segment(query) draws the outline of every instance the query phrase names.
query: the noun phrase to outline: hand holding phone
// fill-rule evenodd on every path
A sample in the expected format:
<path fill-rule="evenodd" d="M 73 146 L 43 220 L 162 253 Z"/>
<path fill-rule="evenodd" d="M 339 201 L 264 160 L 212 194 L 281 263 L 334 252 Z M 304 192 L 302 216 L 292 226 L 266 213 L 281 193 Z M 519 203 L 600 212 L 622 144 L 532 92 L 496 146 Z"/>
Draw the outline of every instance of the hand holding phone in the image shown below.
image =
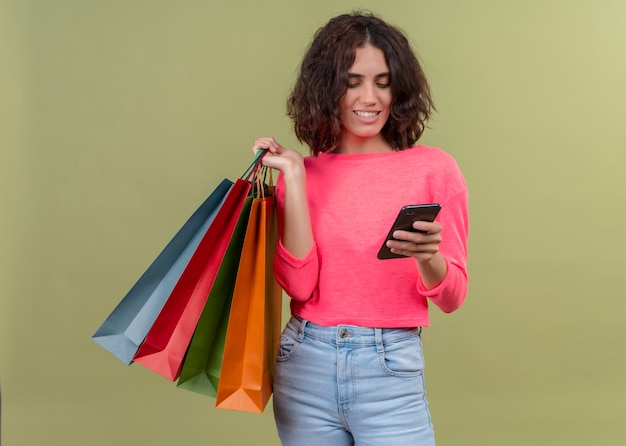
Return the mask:
<path fill-rule="evenodd" d="M 386 245 L 388 240 L 394 240 L 393 233 L 397 230 L 401 230 L 415 232 L 421 232 L 412 227 L 415 221 L 424 221 L 433 222 L 441 209 L 440 205 L 436 203 L 431 204 L 409 205 L 403 207 L 400 211 L 381 247 L 377 256 L 381 260 L 406 257 L 406 256 L 392 253 Z"/>

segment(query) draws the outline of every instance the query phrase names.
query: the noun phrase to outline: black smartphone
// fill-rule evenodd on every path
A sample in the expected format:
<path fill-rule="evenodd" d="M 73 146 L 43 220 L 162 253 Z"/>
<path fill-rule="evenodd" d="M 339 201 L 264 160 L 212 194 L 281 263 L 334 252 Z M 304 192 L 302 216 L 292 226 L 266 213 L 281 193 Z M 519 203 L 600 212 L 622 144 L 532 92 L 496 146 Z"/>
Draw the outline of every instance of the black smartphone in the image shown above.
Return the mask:
<path fill-rule="evenodd" d="M 401 209 L 379 251 L 377 257 L 381 260 L 406 257 L 407 256 L 392 253 L 386 245 L 386 241 L 394 239 L 392 235 L 395 230 L 402 230 L 414 232 L 420 232 L 412 227 L 414 221 L 434 221 L 441 208 L 440 204 L 434 203 L 430 204 L 410 205 L 405 206 Z"/>

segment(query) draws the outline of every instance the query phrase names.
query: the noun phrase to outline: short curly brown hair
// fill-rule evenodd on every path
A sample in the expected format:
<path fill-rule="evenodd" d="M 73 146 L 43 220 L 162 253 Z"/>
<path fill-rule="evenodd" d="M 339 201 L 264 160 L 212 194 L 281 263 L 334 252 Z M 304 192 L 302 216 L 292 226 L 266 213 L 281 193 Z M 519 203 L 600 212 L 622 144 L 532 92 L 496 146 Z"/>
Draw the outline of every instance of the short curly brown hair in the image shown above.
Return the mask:
<path fill-rule="evenodd" d="M 336 16 L 318 30 L 301 63 L 299 75 L 287 102 L 287 114 L 292 119 L 296 136 L 300 142 L 307 143 L 313 156 L 333 149 L 339 145 L 342 134 L 339 103 L 346 91 L 348 82 L 347 72 L 354 62 L 356 50 L 369 44 L 383 51 L 390 71 L 390 83 L 392 98 L 389 117 L 381 132 L 384 139 L 394 150 L 402 150 L 412 146 L 420 138 L 435 107 L 425 75 L 407 38 L 402 31 L 370 13 L 357 12 Z"/>

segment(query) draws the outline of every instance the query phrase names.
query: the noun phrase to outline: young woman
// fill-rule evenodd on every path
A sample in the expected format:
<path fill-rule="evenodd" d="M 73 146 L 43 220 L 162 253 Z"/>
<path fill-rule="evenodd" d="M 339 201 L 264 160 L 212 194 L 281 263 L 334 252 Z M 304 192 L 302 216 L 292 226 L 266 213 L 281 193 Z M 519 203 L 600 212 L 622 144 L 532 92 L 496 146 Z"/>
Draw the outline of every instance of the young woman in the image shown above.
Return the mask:
<path fill-rule="evenodd" d="M 274 381 L 274 413 L 282 445 L 322 445 L 434 445 L 434 434 L 424 390 L 421 327 L 429 326 L 428 303 L 432 302 L 445 312 L 455 311 L 463 303 L 467 288 L 467 191 L 465 181 L 453 158 L 437 148 L 415 145 L 433 109 L 429 88 L 423 72 L 403 32 L 370 14 L 349 14 L 333 18 L 317 32 L 301 64 L 300 73 L 288 102 L 288 114 L 293 119 L 296 136 L 310 147 L 311 156 L 306 157 L 282 146 L 272 137 L 257 138 L 251 150 L 267 149 L 263 164 L 281 171 L 277 185 L 277 205 L 280 237 L 275 259 L 275 276 L 291 299 L 292 316 L 281 336 Z M 407 257 L 380 261 L 376 256 L 399 210 L 408 204 L 440 203 L 441 210 L 435 222 L 414 222 L 413 227 L 421 232 L 397 231 L 387 245 L 393 252 Z"/>

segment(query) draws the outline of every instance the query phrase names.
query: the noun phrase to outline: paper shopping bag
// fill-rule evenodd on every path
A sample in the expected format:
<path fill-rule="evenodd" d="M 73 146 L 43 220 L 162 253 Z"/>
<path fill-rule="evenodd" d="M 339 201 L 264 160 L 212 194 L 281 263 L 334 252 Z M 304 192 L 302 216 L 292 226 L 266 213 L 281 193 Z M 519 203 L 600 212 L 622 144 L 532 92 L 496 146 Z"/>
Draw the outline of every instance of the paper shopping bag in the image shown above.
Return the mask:
<path fill-rule="evenodd" d="M 181 228 L 94 334 L 91 338 L 126 364 L 130 364 L 133 358 L 186 266 L 223 202 L 225 197 L 233 184 L 230 180 L 224 179 Z"/>
<path fill-rule="evenodd" d="M 191 339 L 216 277 L 245 201 L 251 190 L 251 178 L 256 172 L 260 163 L 259 156 L 246 175 L 236 181 L 201 241 L 143 342 L 132 360 L 173 381 L 179 377 L 183 360 Z"/>
<path fill-rule="evenodd" d="M 280 323 L 281 309 L 281 290 L 273 275 L 273 257 L 277 239 L 273 205 L 273 197 L 254 199 L 239 266 L 231 307 L 216 401 L 216 407 L 221 408 L 262 413 L 272 392 L 272 385 L 274 360 L 281 329 Z"/>
<path fill-rule="evenodd" d="M 243 209 L 210 293 L 195 330 L 184 360 L 177 386 L 181 388 L 214 397 L 216 396 L 218 382 L 231 302 L 241 253 L 252 202 L 252 197 L 247 197 Z"/>

